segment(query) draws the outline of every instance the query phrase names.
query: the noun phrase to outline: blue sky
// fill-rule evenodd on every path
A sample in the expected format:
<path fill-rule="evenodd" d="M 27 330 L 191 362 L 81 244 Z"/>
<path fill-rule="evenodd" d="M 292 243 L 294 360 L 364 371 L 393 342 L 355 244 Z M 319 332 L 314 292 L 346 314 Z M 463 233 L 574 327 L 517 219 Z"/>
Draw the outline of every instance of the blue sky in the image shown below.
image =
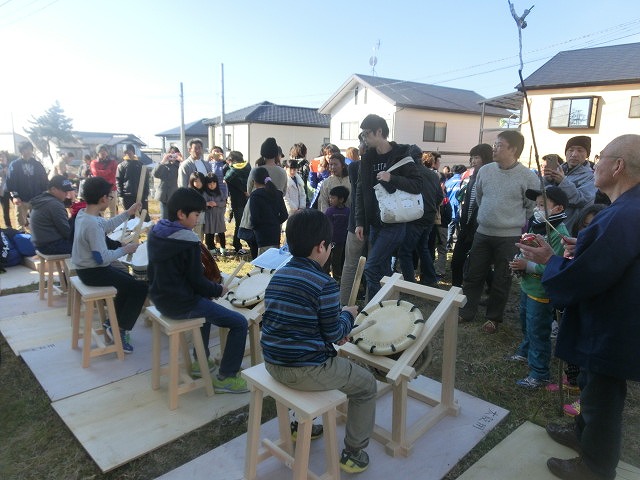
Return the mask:
<path fill-rule="evenodd" d="M 510 92 L 518 81 L 518 31 L 505 0 L 463 0 L 459 1 L 399 0 L 392 2 L 349 0 L 304 1 L 210 0 L 0 0 L 0 59 L 3 71 L 0 83 L 0 132 L 11 131 L 11 117 L 19 134 L 31 116 L 41 114 L 58 99 L 77 130 L 134 133 L 153 147 L 161 144 L 155 134 L 180 124 L 179 83 L 185 84 L 185 122 L 221 114 L 221 62 L 225 69 L 225 110 L 229 112 L 265 100 L 280 104 L 319 107 L 354 73 L 371 74 L 369 61 L 379 40 L 377 76 L 473 90 L 487 98 Z M 528 27 L 522 31 L 525 78 L 559 51 L 626 43 L 640 42 L 640 9 L 636 0 L 599 1 L 583 0 L 513 0 L 518 14 L 535 4 L 527 19 Z"/>

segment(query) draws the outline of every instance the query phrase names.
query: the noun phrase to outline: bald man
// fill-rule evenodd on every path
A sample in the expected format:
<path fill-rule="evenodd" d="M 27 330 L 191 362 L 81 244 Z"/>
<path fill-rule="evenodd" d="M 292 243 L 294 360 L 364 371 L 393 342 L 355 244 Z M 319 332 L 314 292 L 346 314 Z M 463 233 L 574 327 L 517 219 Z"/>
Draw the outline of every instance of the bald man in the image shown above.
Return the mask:
<path fill-rule="evenodd" d="M 541 236 L 537 236 L 542 246 L 534 249 L 517 243 L 528 260 L 547 265 L 542 280 L 553 304 L 566 310 L 557 340 L 556 355 L 561 359 L 580 366 L 581 410 L 573 425 L 548 424 L 547 431 L 554 440 L 577 451 L 581 456 L 568 460 L 551 458 L 546 462 L 550 471 L 561 479 L 614 479 L 620 454 L 622 417 L 627 389 L 627 380 L 640 381 L 640 364 L 637 353 L 640 342 L 640 321 L 637 313 L 640 309 L 640 242 L 636 239 L 640 227 L 640 134 L 618 136 L 602 150 L 595 172 L 595 186 L 608 195 L 613 203 L 597 215 L 590 225 L 580 232 L 577 239 L 566 239 L 566 249 L 574 258 L 557 257 Z"/>

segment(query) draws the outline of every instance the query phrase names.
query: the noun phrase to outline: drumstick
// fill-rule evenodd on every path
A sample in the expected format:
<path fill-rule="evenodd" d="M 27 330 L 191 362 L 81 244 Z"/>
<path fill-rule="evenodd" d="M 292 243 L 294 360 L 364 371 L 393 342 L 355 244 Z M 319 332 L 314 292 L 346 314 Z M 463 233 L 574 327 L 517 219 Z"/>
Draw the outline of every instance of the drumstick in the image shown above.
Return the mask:
<path fill-rule="evenodd" d="M 231 282 L 236 278 L 236 276 L 243 266 L 244 266 L 245 262 L 244 260 L 241 260 L 239 264 L 234 270 L 225 282 L 224 281 L 223 287 L 228 287 Z"/>
<path fill-rule="evenodd" d="M 545 217 L 544 220 L 563 240 L 565 237 L 565 235 L 564 235 L 557 230 Z"/>
<path fill-rule="evenodd" d="M 355 304 L 360 285 L 361 280 L 366 260 L 366 257 L 362 256 L 359 259 L 357 267 L 354 278 L 354 281 L 347 305 L 351 306 Z"/>
<path fill-rule="evenodd" d="M 143 223 L 144 223 L 144 219 L 146 216 L 146 211 L 144 208 L 140 213 L 139 221 L 133 231 L 133 235 L 131 238 L 130 242 L 135 241 L 137 241 L 139 238 Z M 131 262 L 133 253 L 129 253 L 127 257 L 127 262 Z"/>
<path fill-rule="evenodd" d="M 376 324 L 378 320 L 374 319 L 368 319 L 360 325 L 354 328 L 353 329 L 349 334 L 350 338 L 358 334 L 364 330 Z"/>
<path fill-rule="evenodd" d="M 147 169 L 146 166 L 142 165 L 141 170 L 137 193 L 136 198 L 136 203 L 140 203 L 141 202 L 145 184 L 146 180 Z"/>

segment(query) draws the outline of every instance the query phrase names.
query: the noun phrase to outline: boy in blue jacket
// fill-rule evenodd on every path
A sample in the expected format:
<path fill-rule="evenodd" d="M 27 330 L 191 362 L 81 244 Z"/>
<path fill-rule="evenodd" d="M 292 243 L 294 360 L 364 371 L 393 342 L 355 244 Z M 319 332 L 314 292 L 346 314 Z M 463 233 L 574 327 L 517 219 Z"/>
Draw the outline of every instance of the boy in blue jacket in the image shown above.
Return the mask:
<path fill-rule="evenodd" d="M 209 356 L 209 336 L 211 325 L 228 328 L 229 333 L 218 374 L 213 376 L 213 385 L 216 393 L 244 393 L 248 391 L 246 383 L 238 374 L 244 354 L 248 327 L 246 319 L 240 314 L 232 311 L 210 300 L 213 297 L 219 297 L 227 293 L 226 288 L 205 278 L 201 259 L 200 240 L 193 230 L 201 213 L 205 208 L 205 200 L 196 190 L 180 187 L 170 198 L 167 205 L 168 219 L 162 219 L 154 226 L 149 235 L 148 242 L 149 261 L 148 274 L 150 285 L 149 293 L 152 301 L 162 314 L 175 319 L 185 319 L 205 317 L 205 322 L 201 329 L 205 351 L 211 370 L 215 367 Z"/>

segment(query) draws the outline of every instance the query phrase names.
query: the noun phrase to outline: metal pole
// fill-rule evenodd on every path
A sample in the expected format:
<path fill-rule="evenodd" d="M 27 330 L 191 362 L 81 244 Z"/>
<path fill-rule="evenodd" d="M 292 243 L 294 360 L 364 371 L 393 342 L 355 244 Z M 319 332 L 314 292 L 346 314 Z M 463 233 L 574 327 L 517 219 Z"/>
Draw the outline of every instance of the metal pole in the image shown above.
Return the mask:
<path fill-rule="evenodd" d="M 184 83 L 180 82 L 180 104 L 181 122 L 180 126 L 181 142 L 181 150 L 182 154 L 186 157 L 186 136 L 185 132 L 184 113 L 184 103 L 183 84 Z"/>
<path fill-rule="evenodd" d="M 227 148 L 225 130 L 225 121 L 224 117 L 225 113 L 224 90 L 224 65 L 225 64 L 221 63 L 221 89 L 222 87 L 221 94 L 221 114 L 220 118 L 222 138 L 222 146 L 223 152 L 226 157 L 227 154 Z"/>

